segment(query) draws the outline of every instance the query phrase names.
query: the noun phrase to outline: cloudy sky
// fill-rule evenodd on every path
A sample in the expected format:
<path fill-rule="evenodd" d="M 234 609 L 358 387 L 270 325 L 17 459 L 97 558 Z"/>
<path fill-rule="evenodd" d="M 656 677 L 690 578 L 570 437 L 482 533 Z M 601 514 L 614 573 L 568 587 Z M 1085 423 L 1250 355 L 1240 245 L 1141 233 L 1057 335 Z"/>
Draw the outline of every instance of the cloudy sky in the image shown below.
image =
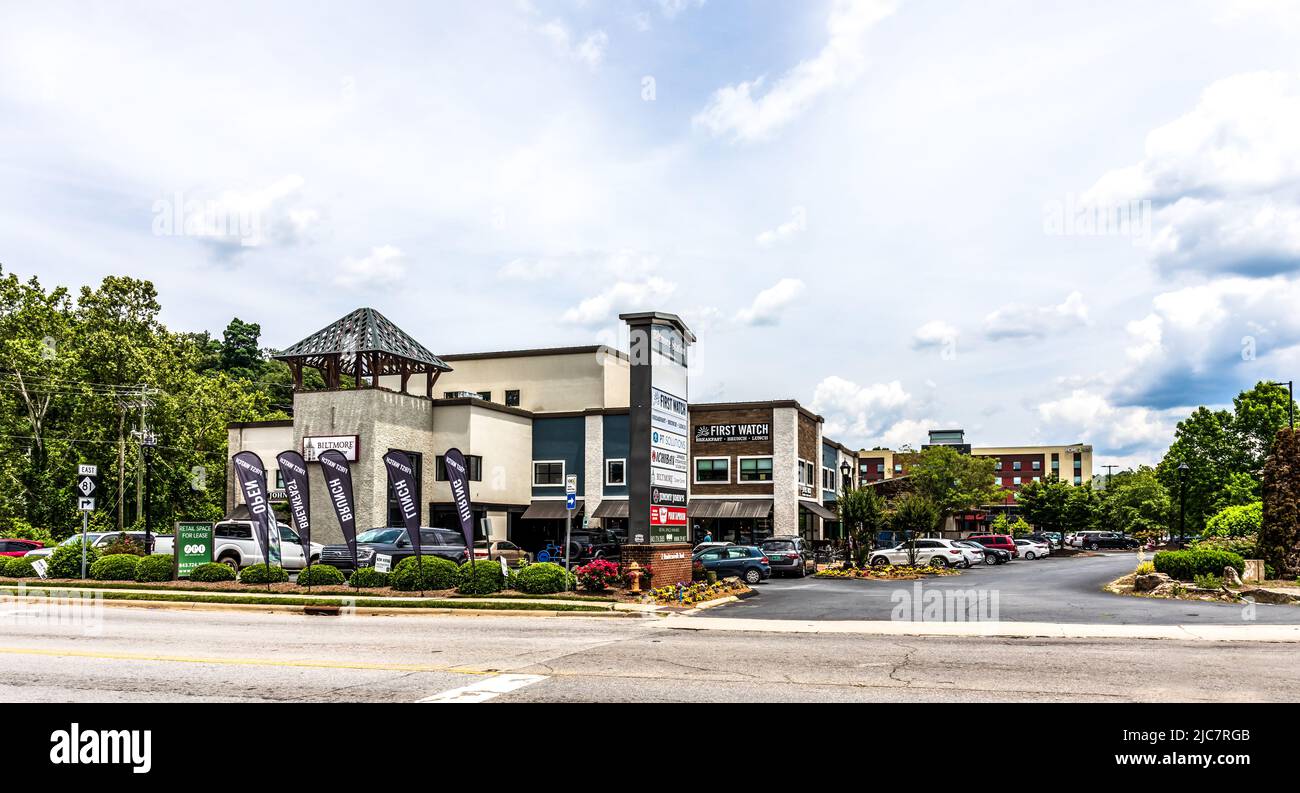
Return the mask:
<path fill-rule="evenodd" d="M 1167 445 L 1173 424 L 1195 404 L 1222 404 L 1255 380 L 1300 376 L 1300 2 L 1276 0 L 1069 2 L 1065 0 L 728 2 L 723 0 L 468 0 L 461 2 L 122 4 L 6 3 L 0 10 L 0 257 L 7 270 L 75 286 L 115 272 L 154 279 L 172 329 L 220 331 L 233 315 L 263 324 L 263 344 L 283 347 L 361 304 L 378 308 L 438 353 L 619 341 L 618 312 L 652 308 L 680 313 L 701 337 L 693 364 L 693 401 L 795 398 L 826 416 L 830 435 L 852 445 L 919 443 L 932 425 L 962 426 L 976 445 L 1091 441 L 1105 464 L 1153 461 Z"/>

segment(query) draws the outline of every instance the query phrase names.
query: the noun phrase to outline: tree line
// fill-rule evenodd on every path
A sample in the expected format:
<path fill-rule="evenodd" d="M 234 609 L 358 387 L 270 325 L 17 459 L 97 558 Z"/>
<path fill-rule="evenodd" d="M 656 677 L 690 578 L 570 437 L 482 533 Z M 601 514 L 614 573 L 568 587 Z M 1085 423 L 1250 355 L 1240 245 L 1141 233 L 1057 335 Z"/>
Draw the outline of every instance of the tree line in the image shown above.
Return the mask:
<path fill-rule="evenodd" d="M 161 305 L 152 282 L 113 275 L 75 292 L 64 286 L 46 287 L 35 277 L 24 280 L 0 267 L 0 533 L 57 540 L 81 528 L 74 487 L 78 463 L 97 464 L 101 482 L 91 528 L 101 530 L 130 529 L 142 525 L 144 457 L 151 453 L 152 523 L 157 530 L 178 519 L 214 519 L 224 515 L 228 423 L 286 418 L 293 407 L 290 371 L 258 346 L 260 326 L 234 318 L 219 339 L 208 333 L 171 332 L 160 320 Z M 149 453 L 146 440 L 151 435 L 156 444 Z"/>

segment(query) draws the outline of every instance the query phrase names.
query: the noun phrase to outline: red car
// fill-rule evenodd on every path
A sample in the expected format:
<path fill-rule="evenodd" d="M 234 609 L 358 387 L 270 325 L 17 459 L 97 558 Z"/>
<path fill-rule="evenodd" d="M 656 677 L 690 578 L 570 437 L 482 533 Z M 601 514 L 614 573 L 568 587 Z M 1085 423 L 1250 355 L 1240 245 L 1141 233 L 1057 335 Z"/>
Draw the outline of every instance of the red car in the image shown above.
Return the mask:
<path fill-rule="evenodd" d="M 1013 539 L 1010 535 L 998 534 L 977 534 L 966 538 L 987 547 L 996 548 L 1006 551 L 1011 554 L 1012 558 L 1019 558 L 1020 554 L 1018 548 Z"/>
<path fill-rule="evenodd" d="M 43 542 L 24 539 L 0 539 L 0 557 L 20 557 L 33 550 L 44 547 Z"/>

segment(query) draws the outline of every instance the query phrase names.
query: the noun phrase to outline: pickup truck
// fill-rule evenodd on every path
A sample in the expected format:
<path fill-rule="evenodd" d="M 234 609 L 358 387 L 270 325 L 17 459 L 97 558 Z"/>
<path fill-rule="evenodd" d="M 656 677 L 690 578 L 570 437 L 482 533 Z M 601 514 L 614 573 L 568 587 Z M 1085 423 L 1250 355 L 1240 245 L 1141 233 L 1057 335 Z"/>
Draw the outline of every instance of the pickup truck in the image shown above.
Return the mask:
<path fill-rule="evenodd" d="M 415 554 L 405 529 L 391 527 L 374 529 L 360 533 L 357 538 L 357 564 L 362 567 L 372 567 L 377 556 L 382 554 L 391 557 L 393 569 L 402 560 Z M 420 527 L 421 555 L 441 557 L 460 565 L 469 560 L 469 550 L 460 531 L 440 528 Z M 348 574 L 354 570 L 352 557 L 347 544 L 323 546 L 319 563 L 333 566 Z"/>
<path fill-rule="evenodd" d="M 262 564 L 264 560 L 252 521 L 242 520 L 231 520 L 218 523 L 214 526 L 213 559 L 237 570 L 253 565 Z M 277 526 L 279 532 L 281 549 L 281 566 L 286 570 L 302 570 L 306 565 L 304 559 L 299 536 L 294 529 L 280 522 Z M 312 543 L 310 563 L 314 564 L 319 561 L 322 547 L 319 543 Z"/>

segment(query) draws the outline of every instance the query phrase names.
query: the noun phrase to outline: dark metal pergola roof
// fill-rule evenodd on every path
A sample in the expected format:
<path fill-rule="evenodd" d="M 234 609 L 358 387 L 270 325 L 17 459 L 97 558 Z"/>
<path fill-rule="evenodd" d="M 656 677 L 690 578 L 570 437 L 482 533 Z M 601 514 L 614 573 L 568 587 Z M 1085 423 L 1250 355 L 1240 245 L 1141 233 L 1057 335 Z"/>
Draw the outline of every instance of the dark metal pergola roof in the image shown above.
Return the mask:
<path fill-rule="evenodd" d="M 367 378 L 372 387 L 377 387 L 379 376 L 392 375 L 401 376 L 401 391 L 405 394 L 408 378 L 414 374 L 425 374 L 427 378 L 427 394 L 431 399 L 433 383 L 442 372 L 452 370 L 450 366 L 373 308 L 359 308 L 272 357 L 287 363 L 293 373 L 295 389 L 302 388 L 302 368 L 306 366 L 320 370 L 328 388 L 338 388 L 343 374 L 351 376 L 359 388 Z"/>

